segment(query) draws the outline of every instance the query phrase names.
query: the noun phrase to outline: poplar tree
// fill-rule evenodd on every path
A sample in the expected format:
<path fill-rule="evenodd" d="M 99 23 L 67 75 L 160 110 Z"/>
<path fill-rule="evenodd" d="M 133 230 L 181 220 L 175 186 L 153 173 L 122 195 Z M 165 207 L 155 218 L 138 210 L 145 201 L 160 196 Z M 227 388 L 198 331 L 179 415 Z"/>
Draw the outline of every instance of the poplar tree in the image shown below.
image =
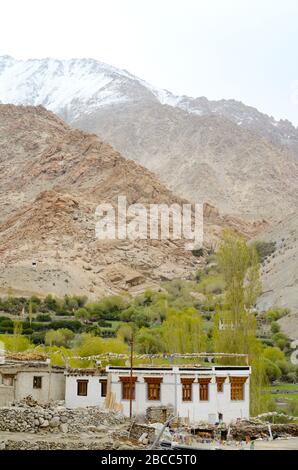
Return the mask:
<path fill-rule="evenodd" d="M 256 337 L 256 319 L 251 310 L 261 292 L 261 283 L 259 277 L 259 264 L 256 250 L 250 250 L 244 238 L 227 229 L 223 234 L 217 255 L 217 260 L 225 282 L 225 298 L 223 306 L 217 309 L 215 318 L 213 336 L 215 352 L 247 354 L 252 370 L 250 383 L 251 401 L 251 414 L 257 414 L 266 409 L 267 397 L 265 393 L 266 383 L 265 365 L 262 353 L 263 349 L 261 344 Z M 237 364 L 243 363 L 243 359 L 238 358 L 221 361 Z"/>

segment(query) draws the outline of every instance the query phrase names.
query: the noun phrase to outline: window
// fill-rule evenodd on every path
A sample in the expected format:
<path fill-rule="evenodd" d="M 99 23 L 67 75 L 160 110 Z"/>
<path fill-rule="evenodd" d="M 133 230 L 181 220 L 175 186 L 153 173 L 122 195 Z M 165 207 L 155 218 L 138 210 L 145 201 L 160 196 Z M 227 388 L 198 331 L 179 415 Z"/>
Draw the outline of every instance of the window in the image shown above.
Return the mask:
<path fill-rule="evenodd" d="M 240 400 L 244 400 L 244 383 L 246 382 L 247 378 L 248 377 L 230 377 L 231 389 L 231 400 L 236 400 L 236 401 Z"/>
<path fill-rule="evenodd" d="M 3 385 L 9 386 L 13 386 L 14 375 L 4 374 L 2 376 L 2 381 Z"/>
<path fill-rule="evenodd" d="M 87 396 L 88 382 L 88 380 L 77 380 L 77 395 L 80 396 Z"/>
<path fill-rule="evenodd" d="M 182 400 L 185 401 L 192 401 L 192 384 L 194 380 L 195 379 L 189 378 L 183 378 L 181 379 L 182 387 Z"/>
<path fill-rule="evenodd" d="M 132 391 L 132 400 L 136 399 L 135 398 L 135 383 L 137 379 L 138 378 L 134 377 L 127 376 L 125 377 L 120 377 L 120 381 L 122 382 L 122 399 L 125 400 L 129 400 L 130 398 L 130 388 Z M 131 382 L 132 380 L 132 384 Z"/>
<path fill-rule="evenodd" d="M 107 380 L 100 380 L 101 386 L 101 397 L 106 397 L 107 395 Z"/>
<path fill-rule="evenodd" d="M 200 398 L 200 401 L 208 401 L 209 399 L 209 384 L 211 380 L 211 378 L 199 378 L 198 380 L 200 388 L 199 394 Z"/>
<path fill-rule="evenodd" d="M 217 392 L 219 393 L 223 392 L 223 386 L 225 382 L 226 378 L 227 377 L 216 377 L 217 388 Z"/>
<path fill-rule="evenodd" d="M 158 378 L 148 377 L 149 378 L 144 378 L 144 379 L 147 384 L 147 399 L 150 400 L 160 400 L 160 390 L 161 386 L 162 378 Z"/>
<path fill-rule="evenodd" d="M 41 389 L 42 387 L 42 377 L 40 376 L 34 376 L 33 379 L 33 388 L 36 389 Z"/>

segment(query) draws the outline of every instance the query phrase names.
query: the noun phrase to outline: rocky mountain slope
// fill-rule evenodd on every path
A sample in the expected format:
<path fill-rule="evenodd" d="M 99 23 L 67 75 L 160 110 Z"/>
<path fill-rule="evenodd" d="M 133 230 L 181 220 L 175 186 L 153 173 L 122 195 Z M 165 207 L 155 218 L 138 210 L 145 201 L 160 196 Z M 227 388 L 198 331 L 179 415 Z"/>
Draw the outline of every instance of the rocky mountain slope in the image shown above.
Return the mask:
<path fill-rule="evenodd" d="M 189 276 L 200 261 L 185 249 L 185 240 L 164 241 L 152 240 L 98 240 L 95 236 L 95 207 L 102 202 L 116 204 L 118 195 L 126 195 L 128 205 L 137 202 L 147 205 L 151 203 L 168 204 L 185 202 L 170 191 L 149 171 L 132 161 L 125 159 L 109 145 L 103 142 L 96 136 L 73 129 L 52 113 L 41 107 L 26 107 L 0 104 L 0 293 L 6 293 L 10 287 L 18 294 L 34 293 L 43 294 L 51 292 L 61 296 L 66 293 L 86 294 L 90 297 L 113 292 L 133 292 L 144 288 L 149 285 L 157 285 L 161 280 Z M 214 207 L 205 205 L 205 241 L 210 241 L 217 237 L 222 226 L 232 226 L 249 237 L 254 236 L 264 225 L 248 224 L 236 218 L 221 216 Z"/>
<path fill-rule="evenodd" d="M 286 121 L 276 121 L 252 108 L 233 100 L 209 101 L 205 98 L 178 97 L 165 90 L 159 90 L 127 72 L 91 59 L 56 60 L 50 59 L 19 61 L 5 55 L 0 60 L 0 102 L 33 105 L 40 104 L 62 116 L 67 122 L 81 129 L 96 133 L 109 142 L 126 157 L 136 160 L 155 172 L 177 193 L 192 200 L 209 202 L 225 212 L 253 218 L 259 217 L 279 219 L 281 214 L 289 213 L 297 205 L 298 147 L 298 130 Z"/>
<path fill-rule="evenodd" d="M 289 308 L 291 311 L 290 315 L 283 316 L 279 321 L 283 329 L 291 339 L 298 339 L 298 223 L 297 214 L 294 212 L 282 220 L 275 226 L 271 227 L 264 231 L 261 236 L 262 240 L 269 242 L 275 242 L 275 250 L 269 258 L 265 262 L 262 268 L 263 293 L 258 303 L 259 309 L 266 309 L 275 306 L 282 308 Z"/>

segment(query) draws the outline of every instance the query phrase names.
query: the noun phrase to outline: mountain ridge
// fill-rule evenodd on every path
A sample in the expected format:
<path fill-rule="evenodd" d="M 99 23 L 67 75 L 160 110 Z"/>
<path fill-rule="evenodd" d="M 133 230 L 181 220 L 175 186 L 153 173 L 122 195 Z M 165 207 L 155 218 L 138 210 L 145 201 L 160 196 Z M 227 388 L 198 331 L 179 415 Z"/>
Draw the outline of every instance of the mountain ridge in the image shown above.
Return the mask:
<path fill-rule="evenodd" d="M 38 59 L 19 61 L 7 56 L 0 58 L 0 101 L 28 105 L 42 105 L 58 114 L 72 126 L 98 135 L 111 144 L 127 158 L 137 161 L 156 173 L 175 193 L 195 202 L 206 202 L 219 208 L 221 212 L 251 219 L 281 219 L 280 214 L 289 213 L 297 201 L 295 192 L 298 169 L 298 130 L 284 121 L 278 122 L 252 108 L 231 100 L 209 101 L 205 98 L 178 97 L 165 90 L 160 90 L 128 72 L 92 59 L 74 59 L 70 60 Z M 180 174 L 174 169 L 178 165 Z"/>

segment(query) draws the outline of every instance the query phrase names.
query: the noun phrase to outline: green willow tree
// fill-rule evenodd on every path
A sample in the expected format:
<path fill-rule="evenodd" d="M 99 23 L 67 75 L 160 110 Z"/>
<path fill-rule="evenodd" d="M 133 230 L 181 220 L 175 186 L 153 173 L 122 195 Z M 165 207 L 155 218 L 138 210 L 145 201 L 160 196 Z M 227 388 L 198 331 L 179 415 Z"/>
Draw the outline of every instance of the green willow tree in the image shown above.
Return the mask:
<path fill-rule="evenodd" d="M 202 317 L 194 308 L 187 308 L 179 312 L 173 309 L 169 309 L 166 320 L 165 320 L 161 328 L 165 351 L 172 353 L 192 353 L 204 351 L 206 350 L 207 336 L 204 330 Z"/>
<path fill-rule="evenodd" d="M 266 409 L 268 397 L 265 392 L 266 382 L 265 362 L 263 356 L 263 347 L 256 337 L 256 319 L 251 310 L 261 292 L 261 283 L 259 277 L 259 265 L 257 253 L 254 249 L 250 250 L 244 238 L 227 229 L 223 234 L 217 255 L 217 260 L 225 282 L 225 297 L 223 306 L 217 310 L 215 318 L 213 335 L 214 347 L 216 352 L 247 354 L 252 370 L 251 383 L 251 412 L 256 415 Z M 236 364 L 244 363 L 240 358 L 236 358 L 232 360 Z"/>

